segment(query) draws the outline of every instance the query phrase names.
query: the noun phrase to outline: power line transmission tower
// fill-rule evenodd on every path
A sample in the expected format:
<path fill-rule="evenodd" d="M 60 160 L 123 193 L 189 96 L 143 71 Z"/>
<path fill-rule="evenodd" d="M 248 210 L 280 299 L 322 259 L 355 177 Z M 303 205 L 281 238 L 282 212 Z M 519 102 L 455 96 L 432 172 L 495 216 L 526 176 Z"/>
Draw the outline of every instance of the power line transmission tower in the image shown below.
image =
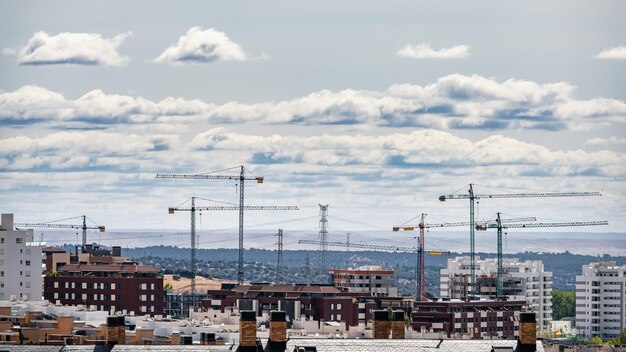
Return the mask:
<path fill-rule="evenodd" d="M 327 218 L 328 212 L 328 208 L 329 204 L 323 205 L 319 203 L 320 211 L 320 219 L 319 223 L 320 227 L 319 235 L 320 247 L 320 263 L 319 270 L 321 278 L 321 282 L 325 282 L 324 277 L 327 270 L 327 257 L 326 259 L 327 251 L 328 232 L 327 229 L 328 222 Z"/>
<path fill-rule="evenodd" d="M 196 197 L 191 197 L 191 207 L 188 208 L 180 206 L 188 201 L 186 201 L 175 207 L 168 208 L 168 213 L 173 214 L 177 211 L 190 211 L 191 219 L 191 269 L 192 273 L 191 288 L 192 295 L 195 294 L 196 254 L 197 241 L 196 226 L 196 211 L 235 211 L 240 210 L 240 206 L 224 202 L 217 202 L 229 205 L 209 206 L 195 206 L 195 200 L 198 199 L 215 202 L 217 201 Z M 247 210 L 297 210 L 297 207 L 291 206 L 243 206 Z"/>
<path fill-rule="evenodd" d="M 284 283 L 284 275 L 283 252 L 283 230 L 279 229 L 277 234 L 275 236 L 279 237 L 278 238 L 277 243 L 277 252 L 278 252 L 276 272 L 275 282 L 280 284 Z"/>
<path fill-rule="evenodd" d="M 475 200 L 480 199 L 522 198 L 555 197 L 570 197 L 593 196 L 601 196 L 601 192 L 556 192 L 534 193 L 491 194 L 481 195 L 475 195 L 473 188 L 473 184 L 469 184 L 468 194 L 441 195 L 439 198 L 440 201 L 444 201 L 448 199 L 466 199 L 470 200 L 469 209 L 470 244 L 470 264 L 471 280 L 469 292 L 470 299 L 475 295 L 475 268 L 476 264 L 475 257 L 475 221 L 474 216 Z"/>
<path fill-rule="evenodd" d="M 244 280 L 243 261 L 243 254 L 244 248 L 243 244 L 244 236 L 244 208 L 245 210 L 244 201 L 244 181 L 254 180 L 258 183 L 263 183 L 264 179 L 262 176 L 246 176 L 245 173 L 246 168 L 243 166 L 235 167 L 240 169 L 240 175 L 216 175 L 211 173 L 205 174 L 157 174 L 156 178 L 188 179 L 206 179 L 229 180 L 239 180 L 239 247 L 238 270 L 238 283 L 242 284 Z M 298 210 L 296 206 L 291 209 L 284 209 L 287 210 Z M 230 168 L 229 171 L 236 168 Z"/>

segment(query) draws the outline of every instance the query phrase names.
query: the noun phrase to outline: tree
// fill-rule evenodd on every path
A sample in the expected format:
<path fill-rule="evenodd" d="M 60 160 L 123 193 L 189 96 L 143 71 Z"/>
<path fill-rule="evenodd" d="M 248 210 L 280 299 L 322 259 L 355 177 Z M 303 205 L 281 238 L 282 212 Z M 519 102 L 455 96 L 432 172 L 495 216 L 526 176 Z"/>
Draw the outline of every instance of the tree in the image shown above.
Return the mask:
<path fill-rule="evenodd" d="M 553 320 L 559 320 L 565 317 L 575 317 L 575 292 L 571 291 L 557 290 L 552 290 L 552 298 Z"/>
<path fill-rule="evenodd" d="M 165 287 L 163 287 L 166 292 L 169 292 L 173 290 L 173 286 L 172 283 L 168 282 L 166 282 L 164 286 Z"/>
<path fill-rule="evenodd" d="M 608 343 L 612 345 L 626 345 L 626 328 L 624 329 L 623 329 L 619 337 L 609 340 Z"/>

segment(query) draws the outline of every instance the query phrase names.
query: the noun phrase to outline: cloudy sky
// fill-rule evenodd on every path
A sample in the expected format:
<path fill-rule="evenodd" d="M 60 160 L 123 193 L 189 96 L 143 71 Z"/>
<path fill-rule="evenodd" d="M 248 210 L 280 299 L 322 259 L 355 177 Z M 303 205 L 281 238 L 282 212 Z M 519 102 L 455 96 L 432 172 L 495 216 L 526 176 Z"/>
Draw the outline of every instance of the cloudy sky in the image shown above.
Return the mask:
<path fill-rule="evenodd" d="M 279 228 L 317 231 L 318 203 L 330 203 L 331 231 L 387 230 L 425 211 L 430 222 L 467 221 L 466 201 L 438 202 L 439 194 L 465 193 L 470 182 L 479 194 L 548 191 L 602 191 L 603 197 L 585 198 L 481 200 L 477 217 L 490 219 L 499 211 L 510 217 L 534 216 L 543 221 L 609 220 L 610 226 L 574 230 L 581 231 L 626 232 L 626 20 L 626 5 L 620 1 L 588 1 L 450 2 L 446 1 L 246 2 L 63 1 L 47 2 L 20 1 L 0 3 L 0 202 L 3 212 L 15 212 L 17 221 L 48 221 L 84 214 L 111 229 L 186 229 L 189 214 L 167 215 L 167 209 L 193 196 L 236 203 L 238 189 L 233 181 L 155 180 L 155 173 L 204 173 L 242 165 L 265 180 L 264 184 L 247 183 L 246 200 L 248 205 L 299 205 L 301 211 L 248 213 L 246 222 L 250 229 Z M 236 213 L 203 213 L 203 229 L 234 229 L 237 225 Z"/>

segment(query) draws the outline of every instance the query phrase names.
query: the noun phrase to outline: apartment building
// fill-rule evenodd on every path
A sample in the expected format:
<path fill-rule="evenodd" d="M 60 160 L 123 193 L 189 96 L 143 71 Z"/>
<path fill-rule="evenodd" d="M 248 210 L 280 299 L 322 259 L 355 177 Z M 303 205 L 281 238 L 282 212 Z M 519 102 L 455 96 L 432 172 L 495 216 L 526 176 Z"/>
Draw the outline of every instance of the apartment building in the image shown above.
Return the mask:
<path fill-rule="evenodd" d="M 392 278 L 393 270 L 384 269 L 379 266 L 362 266 L 356 269 L 334 269 L 328 270 L 332 277 L 332 281 L 334 286 L 345 292 L 356 293 L 364 293 L 373 296 L 393 297 L 398 295 L 398 288 L 393 286 L 394 282 Z"/>
<path fill-rule="evenodd" d="M 552 286 L 552 273 L 544 270 L 543 262 L 539 260 L 529 260 L 521 262 L 518 258 L 503 258 L 503 293 L 508 301 L 525 301 L 528 309 L 536 313 L 537 325 L 540 330 L 548 329 L 552 318 L 552 302 L 551 298 Z M 448 260 L 447 268 L 441 269 L 440 282 L 440 296 L 452 299 L 463 299 L 469 295 L 470 277 L 470 256 L 463 256 Z M 478 255 L 476 258 L 475 279 L 476 284 L 475 291 L 477 298 L 486 299 L 496 299 L 497 277 L 497 258 L 480 259 Z"/>
<path fill-rule="evenodd" d="M 605 340 L 618 337 L 625 326 L 626 315 L 625 311 L 626 305 L 624 294 L 626 281 L 626 265 L 618 265 L 613 261 L 608 262 L 597 262 L 582 266 L 582 275 L 576 276 L 576 328 L 580 337 L 587 338 L 598 336 Z"/>
<path fill-rule="evenodd" d="M 23 300 L 42 300 L 43 281 L 42 276 L 42 250 L 45 246 L 44 243 L 35 241 L 32 229 L 28 230 L 14 229 L 14 218 L 13 214 L 1 214 L 0 237 L 0 300 L 8 300 L 12 298 L 19 298 Z"/>

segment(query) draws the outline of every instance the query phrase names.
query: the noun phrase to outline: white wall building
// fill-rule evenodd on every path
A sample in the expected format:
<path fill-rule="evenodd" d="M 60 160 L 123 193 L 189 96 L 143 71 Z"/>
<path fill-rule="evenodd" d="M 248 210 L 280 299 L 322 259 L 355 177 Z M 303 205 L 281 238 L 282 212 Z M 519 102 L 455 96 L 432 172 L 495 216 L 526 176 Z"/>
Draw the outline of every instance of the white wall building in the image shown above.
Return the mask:
<path fill-rule="evenodd" d="M 14 230 L 13 214 L 2 214 L 0 228 L 0 300 L 9 300 L 12 296 L 26 300 L 41 300 L 43 289 L 43 277 L 42 250 L 46 245 L 41 242 L 35 242 L 33 238 L 33 230 Z"/>
<path fill-rule="evenodd" d="M 539 330 L 549 329 L 549 323 L 552 319 L 552 273 L 544 271 L 543 261 L 531 260 L 521 262 L 516 258 L 503 258 L 503 293 L 509 300 L 526 301 L 529 309 L 537 313 L 537 326 Z M 468 294 L 470 283 L 470 256 L 463 256 L 448 260 L 447 269 L 441 269 L 440 282 L 440 297 L 455 299 L 464 299 Z M 482 299 L 496 299 L 497 274 L 497 258 L 491 258 L 481 259 L 476 255 L 475 279 L 477 295 Z"/>
<path fill-rule="evenodd" d="M 625 327 L 625 304 L 624 290 L 626 279 L 626 265 L 618 266 L 615 261 L 610 262 L 603 262 L 591 263 L 582 267 L 582 275 L 576 277 L 576 325 L 579 336 L 586 338 L 597 336 L 606 339 L 617 338 Z"/>

